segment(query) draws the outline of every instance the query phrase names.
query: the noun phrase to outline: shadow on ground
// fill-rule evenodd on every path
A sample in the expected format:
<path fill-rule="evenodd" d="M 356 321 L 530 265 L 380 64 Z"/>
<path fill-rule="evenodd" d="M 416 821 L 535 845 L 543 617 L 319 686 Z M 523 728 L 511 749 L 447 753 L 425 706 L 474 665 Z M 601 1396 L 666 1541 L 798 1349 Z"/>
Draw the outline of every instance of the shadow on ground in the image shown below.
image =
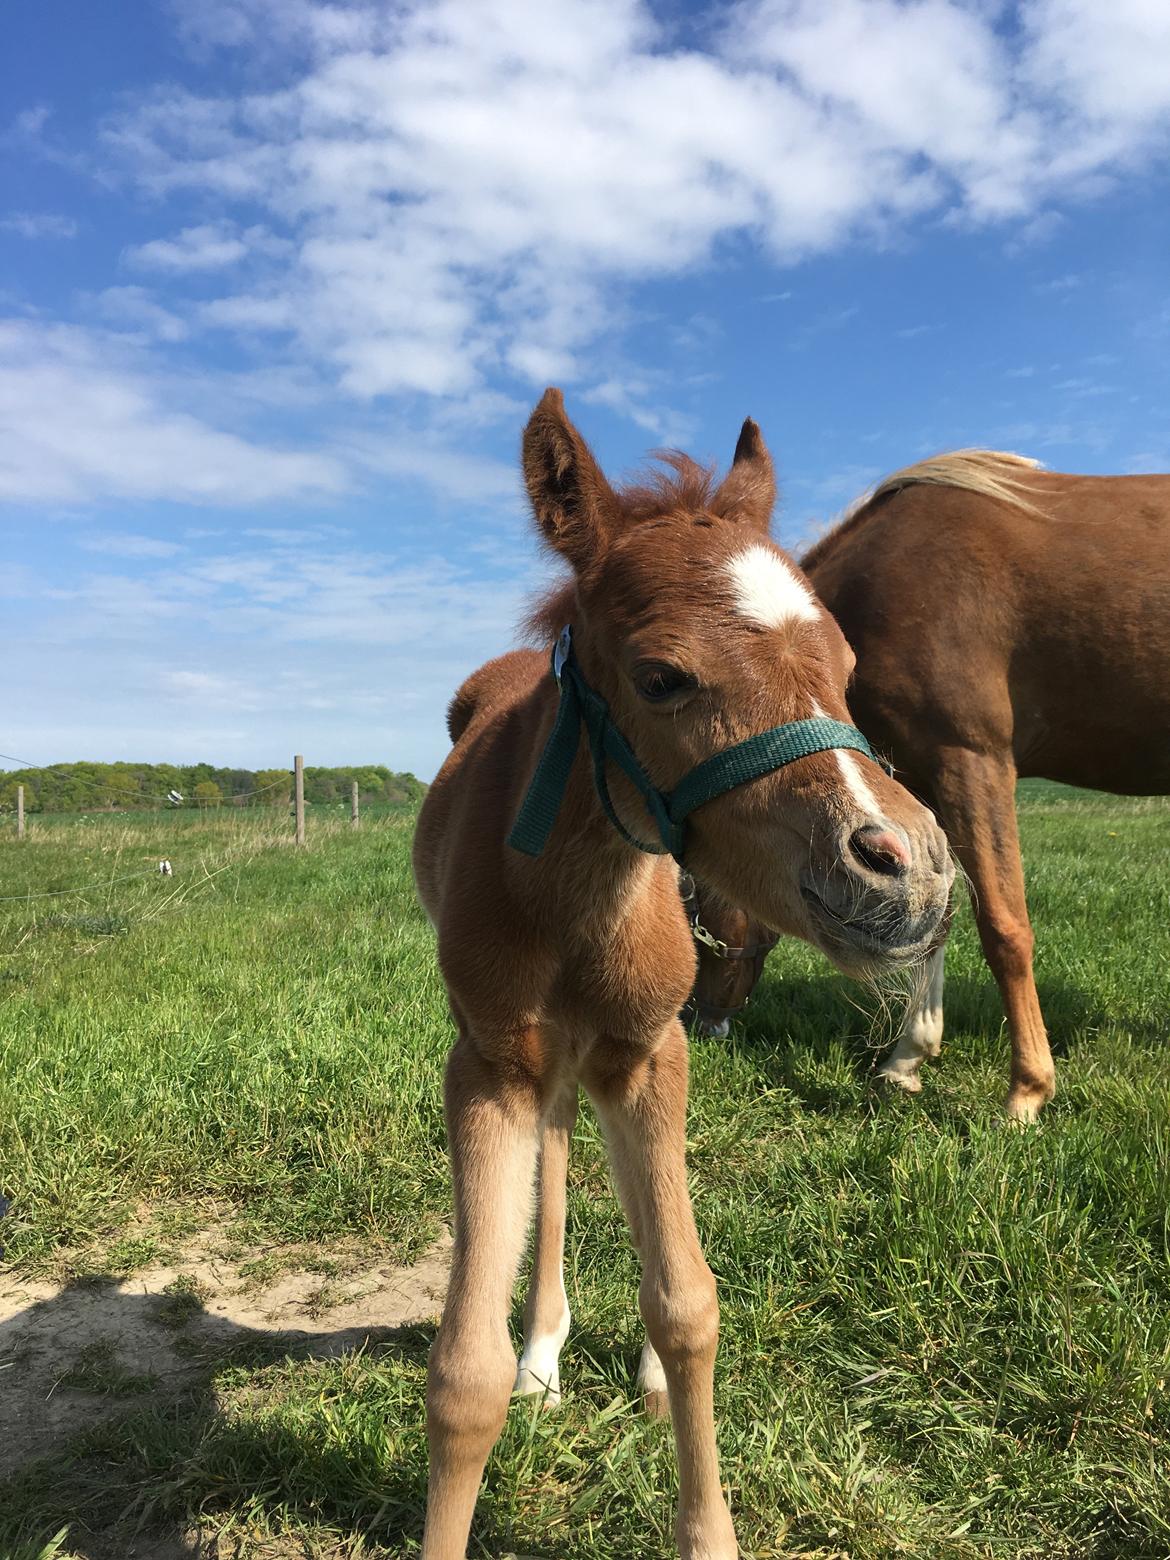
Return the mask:
<path fill-rule="evenodd" d="M 447 1254 L 445 1241 L 424 1263 L 425 1281 L 382 1289 L 381 1307 L 388 1314 L 414 1311 L 391 1325 L 349 1325 L 322 1332 L 248 1327 L 213 1311 L 189 1291 L 145 1293 L 140 1280 L 74 1282 L 10 1311 L 0 1330 L 0 1553 L 36 1556 L 40 1544 L 67 1526 L 64 1553 L 92 1560 L 214 1560 L 245 1553 L 258 1559 L 306 1554 L 303 1541 L 211 1539 L 217 1513 L 245 1511 L 264 1527 L 303 1522 L 337 1530 L 339 1554 L 360 1536 L 376 1551 L 397 1554 L 422 1531 L 425 1467 L 420 1381 L 433 1334 Z M 364 1382 L 394 1380 L 418 1399 L 417 1432 L 393 1444 L 383 1435 L 362 1433 L 315 1410 L 331 1390 L 340 1399 L 360 1397 Z M 333 1376 L 298 1394 L 297 1374 L 334 1361 Z M 225 1393 L 235 1407 L 254 1399 L 254 1412 L 225 1412 Z M 274 1412 L 258 1411 L 272 1394 Z"/>
<path fill-rule="evenodd" d="M 784 1085 L 809 1111 L 825 1115 L 856 1108 L 853 1090 L 830 1077 L 817 1064 L 827 1057 L 831 1047 L 843 1046 L 850 1059 L 855 1081 L 870 1082 L 885 1053 L 895 1042 L 901 1011 L 896 996 L 883 1013 L 867 990 L 831 973 L 797 978 L 768 971 L 748 1006 L 733 1023 L 732 1042 L 750 1052 L 767 1083 Z M 1138 1048 L 1156 1050 L 1170 1042 L 1170 1025 L 1164 1016 L 1125 1010 L 1106 1010 L 1098 1000 L 1071 982 L 1047 979 L 1037 983 L 1054 1057 L 1065 1056 L 1073 1042 L 1101 1030 L 1126 1034 Z M 945 998 L 946 1032 L 961 1051 L 965 1036 L 978 1036 L 1002 1048 L 1005 1088 L 1009 1058 L 1009 1039 L 995 981 L 989 973 L 977 975 L 958 974 L 947 979 Z M 727 1041 L 693 1039 L 693 1045 L 720 1045 Z"/>

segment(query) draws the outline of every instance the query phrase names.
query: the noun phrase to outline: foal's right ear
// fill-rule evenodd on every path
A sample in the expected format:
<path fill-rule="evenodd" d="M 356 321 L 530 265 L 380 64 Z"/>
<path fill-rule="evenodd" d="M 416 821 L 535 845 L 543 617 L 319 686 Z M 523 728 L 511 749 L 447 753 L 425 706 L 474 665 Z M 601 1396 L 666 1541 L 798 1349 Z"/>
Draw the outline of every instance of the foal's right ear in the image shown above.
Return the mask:
<path fill-rule="evenodd" d="M 587 445 L 565 413 L 561 390 L 548 388 L 532 414 L 523 435 L 522 460 L 526 488 L 537 520 L 546 540 L 577 569 L 585 568 L 602 548 L 619 509 L 617 499 Z"/>

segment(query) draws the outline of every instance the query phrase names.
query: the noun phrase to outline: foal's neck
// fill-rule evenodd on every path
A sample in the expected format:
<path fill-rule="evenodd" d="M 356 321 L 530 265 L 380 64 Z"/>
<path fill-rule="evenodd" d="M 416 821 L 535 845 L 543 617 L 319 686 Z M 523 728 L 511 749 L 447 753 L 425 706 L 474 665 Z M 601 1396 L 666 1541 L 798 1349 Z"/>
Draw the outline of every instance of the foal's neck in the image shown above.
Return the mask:
<path fill-rule="evenodd" d="M 565 929 L 622 924 L 651 899 L 658 900 L 665 888 L 677 898 L 677 866 L 669 856 L 639 850 L 622 838 L 604 811 L 594 783 L 592 757 L 583 733 L 562 801 L 561 816 L 542 861 L 545 903 L 554 906 L 558 923 Z M 654 825 L 630 783 L 610 766 L 608 779 L 614 804 L 626 828 L 637 838 L 654 841 Z"/>

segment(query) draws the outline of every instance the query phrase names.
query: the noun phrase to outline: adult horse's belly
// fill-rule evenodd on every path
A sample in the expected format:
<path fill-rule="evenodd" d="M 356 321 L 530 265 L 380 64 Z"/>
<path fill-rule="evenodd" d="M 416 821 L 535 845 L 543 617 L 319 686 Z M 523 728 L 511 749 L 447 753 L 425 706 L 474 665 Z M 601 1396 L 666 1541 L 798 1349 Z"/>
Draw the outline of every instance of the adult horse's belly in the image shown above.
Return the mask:
<path fill-rule="evenodd" d="M 1009 679 L 1014 721 L 1013 747 L 1020 775 L 1048 777 L 1071 784 L 1130 794 L 1170 793 L 1170 565 L 1145 557 L 1129 559 L 1115 551 L 1101 558 L 1101 572 L 1092 572 L 1093 590 L 1064 594 L 1048 580 L 1049 607 L 1028 621 L 1025 653 L 1013 657 Z"/>

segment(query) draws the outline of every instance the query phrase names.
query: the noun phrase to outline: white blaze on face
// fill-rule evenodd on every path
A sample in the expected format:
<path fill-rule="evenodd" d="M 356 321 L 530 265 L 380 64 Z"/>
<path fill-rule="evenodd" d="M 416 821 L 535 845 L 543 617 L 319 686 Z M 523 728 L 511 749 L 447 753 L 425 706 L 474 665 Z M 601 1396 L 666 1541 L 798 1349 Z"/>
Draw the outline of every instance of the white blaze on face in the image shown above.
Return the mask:
<path fill-rule="evenodd" d="M 754 543 L 730 561 L 728 570 L 737 610 L 741 616 L 761 627 L 778 628 L 795 623 L 819 622 L 820 612 L 812 592 L 775 550 L 761 543 Z M 851 750 L 835 749 L 834 753 L 847 793 L 868 819 L 881 819 L 881 809 L 865 781 L 861 765 Z M 811 714 L 824 718 L 824 711 L 814 703 Z"/>
<path fill-rule="evenodd" d="M 755 543 L 731 559 L 727 567 L 737 611 L 742 616 L 760 627 L 777 628 L 792 623 L 819 621 L 819 610 L 812 594 L 777 552 L 762 543 Z"/>
<path fill-rule="evenodd" d="M 833 750 L 847 793 L 868 820 L 881 821 L 883 816 L 880 806 L 865 780 L 861 764 L 852 750 L 838 748 Z M 825 718 L 825 713 L 814 701 L 812 713 L 815 718 Z"/>

